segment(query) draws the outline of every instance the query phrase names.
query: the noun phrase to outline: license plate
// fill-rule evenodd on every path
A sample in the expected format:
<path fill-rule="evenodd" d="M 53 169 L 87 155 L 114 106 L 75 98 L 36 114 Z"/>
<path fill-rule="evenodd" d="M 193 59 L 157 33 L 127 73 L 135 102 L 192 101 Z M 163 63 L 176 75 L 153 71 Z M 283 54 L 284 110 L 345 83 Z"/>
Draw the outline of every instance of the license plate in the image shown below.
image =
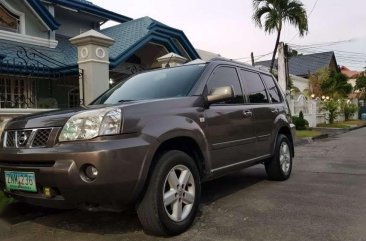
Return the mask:
<path fill-rule="evenodd" d="M 32 192 L 37 192 L 36 182 L 35 177 L 35 173 L 33 172 L 25 172 L 9 171 L 5 171 L 5 177 L 6 189 L 9 190 L 18 190 Z"/>

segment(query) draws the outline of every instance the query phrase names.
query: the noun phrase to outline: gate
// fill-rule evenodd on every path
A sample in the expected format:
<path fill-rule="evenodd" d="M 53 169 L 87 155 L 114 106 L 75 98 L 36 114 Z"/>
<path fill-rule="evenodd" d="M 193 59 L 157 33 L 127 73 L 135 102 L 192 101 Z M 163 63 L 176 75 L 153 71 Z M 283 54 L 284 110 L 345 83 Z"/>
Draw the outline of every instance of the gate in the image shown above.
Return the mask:
<path fill-rule="evenodd" d="M 20 46 L 16 46 L 8 44 L 6 49 L 1 49 L 0 60 L 0 108 L 41 108 L 45 109 L 50 108 L 62 108 L 75 107 L 83 104 L 83 98 L 79 96 L 79 86 L 83 87 L 83 71 L 77 67 L 71 68 L 60 61 L 47 55 L 47 51 L 56 51 L 51 49 L 43 49 L 27 48 Z"/>

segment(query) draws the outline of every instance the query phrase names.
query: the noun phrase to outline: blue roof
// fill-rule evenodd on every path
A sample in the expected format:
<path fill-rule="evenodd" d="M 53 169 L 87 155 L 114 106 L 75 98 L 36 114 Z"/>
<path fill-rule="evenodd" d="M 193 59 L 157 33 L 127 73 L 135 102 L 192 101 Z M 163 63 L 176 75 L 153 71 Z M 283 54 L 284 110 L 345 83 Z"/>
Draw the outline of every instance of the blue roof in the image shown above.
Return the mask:
<path fill-rule="evenodd" d="M 110 58 L 113 59 L 117 58 L 119 55 L 127 50 L 149 34 L 149 26 L 153 23 L 152 19 L 148 18 L 141 18 L 131 21 L 101 30 L 101 34 L 102 33 L 112 38 L 116 41 L 110 49 Z"/>
<path fill-rule="evenodd" d="M 145 17 L 104 29 L 100 32 L 112 38 L 116 41 L 110 49 L 110 58 L 112 67 L 117 65 L 124 61 L 134 53 L 138 49 L 150 41 L 164 45 L 169 51 L 182 55 L 183 53 L 179 52 L 179 47 L 173 42 L 172 38 L 178 39 L 192 59 L 197 59 L 199 56 L 187 38 L 182 31 L 170 27 L 149 17 Z M 166 33 L 160 29 L 167 29 Z"/>
<path fill-rule="evenodd" d="M 192 46 L 182 31 L 173 29 L 159 22 L 148 17 L 141 18 L 101 30 L 100 32 L 114 39 L 115 41 L 114 45 L 110 47 L 110 68 L 113 68 L 127 60 L 130 57 L 139 49 L 149 42 L 159 43 L 166 47 L 170 51 L 182 55 L 172 38 L 177 38 L 189 55 L 191 59 L 199 58 L 198 54 L 191 51 Z M 77 62 L 77 48 L 71 44 L 68 37 L 56 35 L 56 39 L 58 42 L 57 48 L 53 49 L 31 45 L 23 44 L 20 45 L 32 53 L 36 53 L 35 60 L 29 60 L 30 63 L 38 63 L 49 67 L 50 68 L 77 71 L 78 67 Z M 0 40 L 0 60 L 2 55 L 5 55 L 4 62 L 11 61 L 15 58 L 21 62 L 22 61 L 17 54 L 19 43 Z M 165 32 L 160 28 L 166 28 L 170 31 Z"/>
<path fill-rule="evenodd" d="M 26 44 L 20 44 L 15 42 L 0 40 L 0 70 L 3 72 L 9 71 L 14 72 L 18 68 L 23 72 L 36 72 L 40 70 L 43 72 L 51 72 L 55 69 L 65 69 L 69 70 L 70 68 L 77 72 L 77 67 L 74 56 L 76 55 L 76 48 L 70 44 L 67 44 L 68 40 L 66 38 L 59 40 L 59 45 L 56 49 L 52 49 L 47 47 L 43 47 Z M 70 63 L 74 66 L 68 66 L 67 63 Z M 72 55 L 67 54 L 72 52 Z"/>
<path fill-rule="evenodd" d="M 47 0 L 55 4 L 61 5 L 67 7 L 85 12 L 110 20 L 117 21 L 115 22 L 123 23 L 132 20 L 132 18 L 119 14 L 109 10 L 107 10 L 94 4 L 89 1 L 83 0 Z"/>
<path fill-rule="evenodd" d="M 326 67 L 330 67 L 332 60 L 335 60 L 335 55 L 333 51 L 324 52 L 312 54 L 295 56 L 294 57 L 290 57 L 288 62 L 289 68 L 289 73 L 293 75 L 300 76 L 308 76 L 315 73 L 319 70 Z M 264 61 L 256 62 L 256 65 L 262 65 L 268 67 L 271 65 L 271 60 L 267 60 L 269 61 Z M 278 67 L 278 62 L 276 58 L 274 65 L 274 68 L 277 69 Z"/>
<path fill-rule="evenodd" d="M 60 25 L 50 13 L 39 0 L 27 0 L 28 4 L 35 10 L 40 17 L 46 24 L 51 30 L 55 30 L 59 28 Z"/>

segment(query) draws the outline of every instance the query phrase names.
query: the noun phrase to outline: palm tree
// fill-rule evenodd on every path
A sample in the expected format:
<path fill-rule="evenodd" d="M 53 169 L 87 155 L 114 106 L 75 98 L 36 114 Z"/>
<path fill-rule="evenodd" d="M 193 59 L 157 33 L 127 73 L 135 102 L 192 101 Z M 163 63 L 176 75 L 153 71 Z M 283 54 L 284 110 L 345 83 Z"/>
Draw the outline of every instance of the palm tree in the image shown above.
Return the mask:
<path fill-rule="evenodd" d="M 280 40 L 281 33 L 284 23 L 288 22 L 298 28 L 299 34 L 301 37 L 308 33 L 308 20 L 306 11 L 304 7 L 303 3 L 297 0 L 253 0 L 253 6 L 254 10 L 253 19 L 257 25 L 261 28 L 264 26 L 264 30 L 270 34 L 277 31 L 277 38 L 273 55 L 271 63 L 270 71 L 272 72 L 277 51 Z M 262 22 L 262 17 L 264 17 L 264 25 Z"/>

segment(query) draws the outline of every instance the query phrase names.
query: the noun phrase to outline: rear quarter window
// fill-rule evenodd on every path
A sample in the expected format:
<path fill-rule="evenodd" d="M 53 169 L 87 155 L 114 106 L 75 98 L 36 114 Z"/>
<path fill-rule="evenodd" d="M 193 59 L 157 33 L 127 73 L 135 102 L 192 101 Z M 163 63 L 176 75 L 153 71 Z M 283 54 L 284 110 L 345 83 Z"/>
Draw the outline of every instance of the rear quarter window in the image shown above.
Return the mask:
<path fill-rule="evenodd" d="M 269 98 L 271 99 L 272 103 L 280 103 L 282 102 L 282 98 L 280 92 L 277 85 L 276 86 L 275 81 L 273 77 L 268 75 L 262 74 L 262 78 L 267 87 L 269 94 Z"/>

